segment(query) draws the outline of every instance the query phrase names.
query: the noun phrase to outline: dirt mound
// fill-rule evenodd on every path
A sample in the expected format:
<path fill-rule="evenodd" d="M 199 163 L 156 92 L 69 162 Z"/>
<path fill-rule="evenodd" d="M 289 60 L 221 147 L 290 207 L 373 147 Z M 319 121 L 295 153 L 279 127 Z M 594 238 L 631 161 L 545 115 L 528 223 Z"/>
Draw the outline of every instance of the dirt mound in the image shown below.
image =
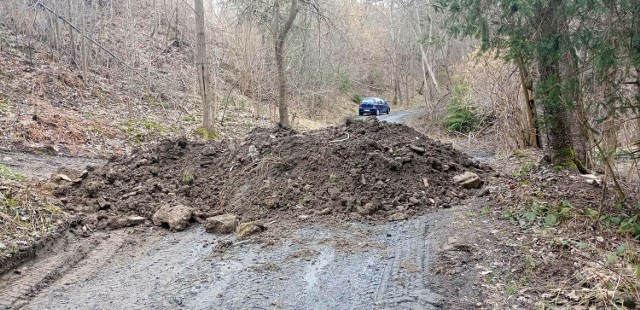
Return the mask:
<path fill-rule="evenodd" d="M 400 124 L 379 123 L 374 117 L 363 121 L 348 120 L 345 125 L 307 133 L 301 133 L 281 128 L 255 129 L 242 141 L 227 140 L 204 143 L 193 143 L 184 139 L 163 142 L 152 150 L 135 152 L 132 156 L 113 158 L 107 165 L 89 173 L 88 177 L 81 182 L 63 187 L 58 194 L 67 198 L 69 208 L 85 214 L 85 222 L 98 228 L 126 226 L 128 222 L 122 218 L 140 215 L 150 220 L 156 211 L 165 205 L 183 205 L 193 208 L 196 221 L 224 213 L 236 213 L 242 221 L 293 218 L 305 219 L 316 216 L 333 217 L 338 219 L 391 220 L 427 212 L 436 208 L 454 205 L 467 195 L 467 190 L 453 183 L 453 177 L 466 171 L 474 172 L 482 176 L 489 168 L 480 165 L 450 146 L 433 141 L 412 129 Z"/>

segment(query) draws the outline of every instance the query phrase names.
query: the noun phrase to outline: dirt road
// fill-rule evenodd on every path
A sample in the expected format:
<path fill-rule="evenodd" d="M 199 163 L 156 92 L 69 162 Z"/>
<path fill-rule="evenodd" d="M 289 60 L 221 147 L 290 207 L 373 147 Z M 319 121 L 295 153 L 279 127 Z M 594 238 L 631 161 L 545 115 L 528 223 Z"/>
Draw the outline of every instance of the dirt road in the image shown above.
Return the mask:
<path fill-rule="evenodd" d="M 313 216 L 296 223 L 266 223 L 268 230 L 251 240 L 238 242 L 232 237 L 222 237 L 207 233 L 197 223 L 184 232 L 175 233 L 159 228 L 143 227 L 93 232 L 84 227 L 77 227 L 56 243 L 38 253 L 37 258 L 13 272 L 0 276 L 0 309 L 440 309 L 467 309 L 476 307 L 481 291 L 470 274 L 455 266 L 457 285 L 442 281 L 433 271 L 438 255 L 464 222 L 460 216 L 473 201 L 466 200 L 462 206 L 450 205 L 433 213 L 405 220 L 374 225 L 362 223 L 336 224 Z M 58 166 L 81 166 L 87 163 L 71 159 L 25 155 L 7 154 L 4 162 L 25 174 L 38 170 L 34 176 L 47 176 Z M 392 121 L 402 121 L 412 113 L 405 111 L 387 116 Z M 467 247 L 460 247 L 462 260 L 467 260 Z"/>
<path fill-rule="evenodd" d="M 78 157 L 56 156 L 41 154 L 34 154 L 6 151 L 8 150 L 0 150 L 0 164 L 4 165 L 16 172 L 22 175 L 38 179 L 47 179 L 61 167 L 78 170 L 83 170 L 86 165 L 102 165 L 107 162 L 101 159 Z"/>
<path fill-rule="evenodd" d="M 96 234 L 88 238 L 72 237 L 50 254 L 24 267 L 20 272 L 3 276 L 0 286 L 0 308 L 43 309 L 403 309 L 439 309 L 447 297 L 438 294 L 442 284 L 434 283 L 430 275 L 438 244 L 448 235 L 453 211 L 447 210 L 411 220 L 372 226 L 358 223 L 333 227 L 316 224 L 294 230 L 272 245 L 249 243 L 233 246 L 225 253 L 216 256 L 216 245 L 227 240 L 207 233 L 200 227 L 194 227 L 184 232 L 172 233 L 157 229 L 140 233 L 127 230 Z"/>
<path fill-rule="evenodd" d="M 414 109 L 405 110 L 401 111 L 393 112 L 387 115 L 382 115 L 376 117 L 381 121 L 385 121 L 391 123 L 406 123 L 407 119 L 413 116 L 422 111 L 423 108 L 412 108 Z"/>

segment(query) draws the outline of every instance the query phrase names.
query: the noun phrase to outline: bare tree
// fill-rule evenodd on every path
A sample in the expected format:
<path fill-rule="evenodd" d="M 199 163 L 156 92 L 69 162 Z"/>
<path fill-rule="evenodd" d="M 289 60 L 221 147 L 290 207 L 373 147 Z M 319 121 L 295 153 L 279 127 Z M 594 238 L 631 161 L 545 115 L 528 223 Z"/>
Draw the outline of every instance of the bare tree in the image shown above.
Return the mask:
<path fill-rule="evenodd" d="M 291 5 L 288 17 L 284 25 L 280 29 L 279 25 L 280 13 L 279 15 L 280 6 L 280 1 L 276 0 L 274 8 L 274 16 L 276 29 L 280 31 L 273 32 L 276 36 L 275 41 L 275 56 L 278 75 L 278 98 L 279 120 L 282 125 L 287 127 L 290 126 L 288 107 L 286 100 L 287 85 L 284 64 L 285 43 L 290 31 L 297 16 L 299 8 L 298 5 L 298 0 L 291 0 Z"/>
<path fill-rule="evenodd" d="M 86 38 L 87 34 L 86 27 L 87 29 L 86 18 L 86 5 L 84 0 L 83 0 L 81 8 L 81 19 L 82 27 L 81 25 L 82 32 L 81 49 L 82 65 L 82 69 L 83 73 L 82 76 L 85 83 L 89 82 L 88 81 L 88 60 L 87 49 Z"/>
<path fill-rule="evenodd" d="M 213 97 L 210 90 L 210 81 L 208 63 L 206 57 L 206 37 L 204 19 L 205 21 L 203 0 L 195 0 L 196 26 L 197 38 L 196 57 L 197 77 L 202 100 L 203 112 L 203 128 L 208 132 L 214 132 L 214 128 L 215 112 L 213 107 L 212 98 Z"/>
<path fill-rule="evenodd" d="M 69 29 L 69 42 L 71 53 L 72 61 L 75 62 L 76 60 L 76 49 L 73 30 L 74 30 L 72 24 L 73 24 L 73 20 L 72 15 L 73 17 L 72 10 L 72 0 L 67 0 L 68 11 Z"/>

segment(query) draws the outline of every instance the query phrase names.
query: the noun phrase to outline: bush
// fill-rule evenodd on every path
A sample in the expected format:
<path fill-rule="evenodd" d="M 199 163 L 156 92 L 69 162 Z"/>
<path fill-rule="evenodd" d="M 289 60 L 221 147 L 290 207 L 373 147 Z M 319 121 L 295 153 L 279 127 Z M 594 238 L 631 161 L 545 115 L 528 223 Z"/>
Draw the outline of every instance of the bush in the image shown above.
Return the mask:
<path fill-rule="evenodd" d="M 447 114 L 444 121 L 446 129 L 453 132 L 457 132 L 465 134 L 478 130 L 482 124 L 482 117 L 475 106 L 473 99 L 469 91 L 469 85 L 463 81 L 458 81 L 452 91 L 451 99 L 447 107 Z"/>
<path fill-rule="evenodd" d="M 362 98 L 359 94 L 355 93 L 352 96 L 352 100 L 357 103 L 360 104 L 362 102 Z"/>

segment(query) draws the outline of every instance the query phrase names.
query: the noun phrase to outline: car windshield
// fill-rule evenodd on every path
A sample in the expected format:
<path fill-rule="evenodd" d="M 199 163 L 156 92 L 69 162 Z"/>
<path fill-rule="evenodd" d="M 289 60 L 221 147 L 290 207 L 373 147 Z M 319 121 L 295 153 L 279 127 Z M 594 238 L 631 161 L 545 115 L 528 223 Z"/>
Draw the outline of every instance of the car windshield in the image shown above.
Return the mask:
<path fill-rule="evenodd" d="M 374 99 L 365 99 L 360 103 L 363 104 L 375 104 L 378 102 Z"/>

